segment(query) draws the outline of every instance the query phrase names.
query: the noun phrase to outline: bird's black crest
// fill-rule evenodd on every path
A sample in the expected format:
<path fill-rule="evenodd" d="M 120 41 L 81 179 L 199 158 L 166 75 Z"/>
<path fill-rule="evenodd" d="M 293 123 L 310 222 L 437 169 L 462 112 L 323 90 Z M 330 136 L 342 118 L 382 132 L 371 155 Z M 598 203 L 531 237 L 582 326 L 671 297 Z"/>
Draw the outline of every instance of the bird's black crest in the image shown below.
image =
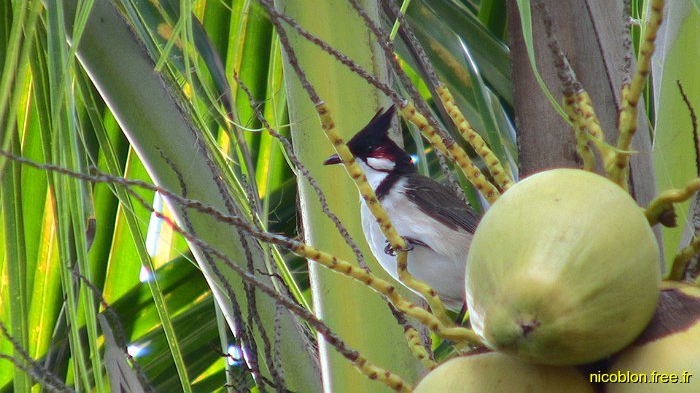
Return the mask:
<path fill-rule="evenodd" d="M 392 105 L 385 110 L 380 109 L 364 128 L 357 133 L 347 144 L 354 156 L 364 159 L 371 157 L 378 158 L 386 158 L 396 162 L 396 169 L 401 172 L 406 171 L 411 172 L 415 170 L 410 156 L 397 145 L 394 141 L 389 138 L 388 133 L 392 121 L 396 111 L 396 107 Z"/>
<path fill-rule="evenodd" d="M 348 146 L 355 156 L 364 157 L 368 156 L 373 150 L 390 142 L 393 143 L 388 136 L 388 131 L 395 113 L 395 108 L 392 104 L 387 110 L 380 109 L 364 128 L 357 133 L 348 143 Z"/>

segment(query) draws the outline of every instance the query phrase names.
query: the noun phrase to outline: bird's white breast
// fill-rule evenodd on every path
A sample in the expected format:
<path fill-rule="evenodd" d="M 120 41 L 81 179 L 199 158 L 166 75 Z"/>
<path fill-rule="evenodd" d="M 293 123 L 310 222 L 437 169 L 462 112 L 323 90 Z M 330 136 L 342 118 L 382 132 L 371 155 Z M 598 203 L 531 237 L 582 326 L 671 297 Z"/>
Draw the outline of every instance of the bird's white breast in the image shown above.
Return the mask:
<path fill-rule="evenodd" d="M 457 230 L 448 227 L 424 213 L 402 193 L 407 180 L 401 178 L 381 201 L 399 235 L 405 238 L 415 239 L 428 246 L 415 245 L 408 255 L 408 269 L 413 276 L 433 287 L 448 307 L 456 310 L 460 309 L 464 301 L 464 278 L 466 258 L 472 235 L 461 229 Z M 396 257 L 388 254 L 384 251 L 387 244 L 386 239 L 364 201 L 361 210 L 363 227 L 367 241 L 375 257 L 389 274 L 397 280 Z M 366 173 L 371 185 L 375 189 L 387 174 L 369 169 Z"/>

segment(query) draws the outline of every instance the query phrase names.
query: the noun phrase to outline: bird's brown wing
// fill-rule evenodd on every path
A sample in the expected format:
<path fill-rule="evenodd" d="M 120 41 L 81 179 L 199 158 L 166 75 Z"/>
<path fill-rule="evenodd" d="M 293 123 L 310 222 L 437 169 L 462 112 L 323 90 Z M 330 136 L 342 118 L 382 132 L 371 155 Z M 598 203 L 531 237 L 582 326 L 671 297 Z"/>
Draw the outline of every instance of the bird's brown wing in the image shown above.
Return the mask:
<path fill-rule="evenodd" d="M 473 234 L 476 229 L 480 218 L 472 208 L 458 197 L 453 191 L 441 184 L 427 177 L 417 174 L 408 174 L 409 177 L 406 186 L 405 192 L 408 198 L 416 203 L 424 213 L 433 215 L 437 220 L 447 226 L 454 228 L 459 227 Z"/>

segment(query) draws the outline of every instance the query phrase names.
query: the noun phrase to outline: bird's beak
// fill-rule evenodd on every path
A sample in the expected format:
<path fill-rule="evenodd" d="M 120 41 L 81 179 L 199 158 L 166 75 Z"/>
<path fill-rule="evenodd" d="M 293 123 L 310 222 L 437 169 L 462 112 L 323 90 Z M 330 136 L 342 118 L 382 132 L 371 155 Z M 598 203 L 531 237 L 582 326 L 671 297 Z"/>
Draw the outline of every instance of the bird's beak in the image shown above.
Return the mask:
<path fill-rule="evenodd" d="M 323 163 L 323 165 L 330 165 L 339 164 L 343 161 L 340 158 L 337 154 L 333 154 L 333 155 L 327 158 Z"/>

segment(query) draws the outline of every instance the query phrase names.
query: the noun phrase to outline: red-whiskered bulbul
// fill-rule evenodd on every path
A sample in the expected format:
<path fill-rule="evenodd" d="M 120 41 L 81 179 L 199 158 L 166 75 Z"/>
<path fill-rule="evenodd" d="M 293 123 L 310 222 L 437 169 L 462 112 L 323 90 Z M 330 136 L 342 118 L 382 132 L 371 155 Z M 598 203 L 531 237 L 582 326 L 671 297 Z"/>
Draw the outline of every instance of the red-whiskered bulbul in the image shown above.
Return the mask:
<path fill-rule="evenodd" d="M 362 167 L 368 180 L 398 233 L 406 240 L 408 247 L 408 270 L 417 279 L 431 286 L 449 309 L 459 311 L 465 303 L 464 285 L 466 258 L 473 235 L 480 217 L 450 189 L 428 177 L 419 174 L 410 155 L 400 148 L 388 135 L 396 107 L 392 106 L 385 111 L 380 110 L 363 129 L 350 139 L 347 145 Z M 395 253 L 388 244 L 376 221 L 363 201 L 361 211 L 363 231 L 373 254 L 385 270 L 398 281 Z M 338 155 L 333 155 L 324 161 L 324 165 L 342 163 Z"/>

